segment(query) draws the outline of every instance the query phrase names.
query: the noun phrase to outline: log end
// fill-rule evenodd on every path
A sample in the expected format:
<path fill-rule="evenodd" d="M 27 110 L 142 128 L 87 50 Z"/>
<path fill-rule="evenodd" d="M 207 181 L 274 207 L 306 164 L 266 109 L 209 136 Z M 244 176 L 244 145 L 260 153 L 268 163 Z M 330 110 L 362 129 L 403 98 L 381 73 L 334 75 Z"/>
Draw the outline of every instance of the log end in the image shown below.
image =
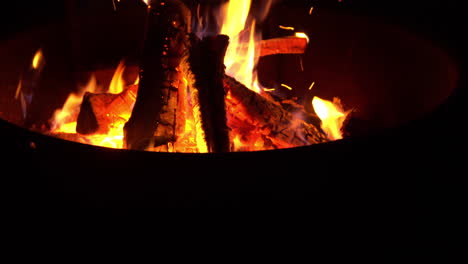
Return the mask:
<path fill-rule="evenodd" d="M 99 125 L 96 117 L 93 111 L 93 107 L 90 100 L 91 93 L 87 92 L 86 92 L 83 98 L 83 100 L 77 120 L 77 125 L 76 129 L 77 133 L 84 135 L 89 135 L 94 133 L 98 131 L 99 127 Z"/>

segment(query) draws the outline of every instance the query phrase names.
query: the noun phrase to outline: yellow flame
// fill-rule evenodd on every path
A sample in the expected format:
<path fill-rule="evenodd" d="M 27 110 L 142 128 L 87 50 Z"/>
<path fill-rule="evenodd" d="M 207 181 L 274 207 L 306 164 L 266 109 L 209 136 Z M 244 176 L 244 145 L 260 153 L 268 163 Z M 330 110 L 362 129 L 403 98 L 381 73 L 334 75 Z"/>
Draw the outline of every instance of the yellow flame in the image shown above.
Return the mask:
<path fill-rule="evenodd" d="M 230 36 L 230 43 L 226 53 L 225 59 L 226 73 L 245 85 L 250 89 L 260 94 L 261 90 L 257 85 L 254 84 L 256 78 L 255 67 L 258 60 L 258 52 L 256 43 L 261 42 L 260 35 L 255 33 L 256 27 L 256 22 L 253 18 L 251 23 L 247 24 L 251 4 L 251 0 L 238 0 L 228 2 L 224 8 L 225 12 L 222 26 L 221 33 Z"/>
<path fill-rule="evenodd" d="M 56 111 L 54 115 L 52 123 L 53 127 L 52 132 L 59 133 L 76 134 L 77 117 L 85 92 L 90 92 L 92 93 L 98 91 L 97 82 L 95 76 L 93 75 L 86 86 L 79 92 L 70 94 L 65 103 L 62 109 Z M 105 134 L 81 135 L 77 135 L 81 142 L 97 146 L 120 149 L 123 148 L 123 140 L 124 136 L 123 129 L 131 114 L 125 113 L 119 116 L 112 124 L 109 128 L 109 131 Z M 118 76 L 118 69 L 114 75 L 114 76 Z"/>
<path fill-rule="evenodd" d="M 124 89 L 126 85 L 125 80 L 124 82 L 123 76 L 125 69 L 125 65 L 123 60 L 121 60 L 116 70 L 115 71 L 109 87 L 109 93 L 116 94 L 117 94 L 121 93 Z"/>
<path fill-rule="evenodd" d="M 134 83 L 132 84 L 136 85 L 139 85 L 140 79 L 139 75 L 138 75 Z"/>
<path fill-rule="evenodd" d="M 123 142 L 124 134 L 123 129 L 125 124 L 129 117 L 124 117 L 118 122 L 113 123 L 109 130 L 107 134 L 97 134 L 84 137 L 88 143 L 93 145 L 110 148 L 121 149 L 123 148 Z"/>
<path fill-rule="evenodd" d="M 38 69 L 43 59 L 43 53 L 41 49 L 39 49 L 35 54 L 32 61 L 32 68 L 34 69 Z"/>
<path fill-rule="evenodd" d="M 301 38 L 305 38 L 307 41 L 308 44 L 310 40 L 308 36 L 308 35 L 303 32 L 296 32 L 295 35 L 296 37 Z"/>
<path fill-rule="evenodd" d="M 244 30 L 250 9 L 251 1 L 249 0 L 237 0 L 235 1 L 231 1 L 227 3 L 225 7 L 226 9 L 225 19 L 222 28 L 221 33 L 229 36 L 232 38 L 237 36 Z"/>
<path fill-rule="evenodd" d="M 347 113 L 342 109 L 340 101 L 338 98 L 334 98 L 333 102 L 322 99 L 318 97 L 314 97 L 312 101 L 313 108 L 318 116 L 322 122 L 322 128 L 327 135 L 330 140 L 337 140 L 343 138 L 342 129 L 343 123 L 346 119 Z"/>
<path fill-rule="evenodd" d="M 69 95 L 62 108 L 62 109 L 55 111 L 52 120 L 52 128 L 53 132 L 72 133 L 76 133 L 76 122 L 80 107 L 85 92 L 95 92 L 97 89 L 97 83 L 96 79 L 94 75 L 92 75 L 87 85 L 77 93 L 73 93 Z"/>
<path fill-rule="evenodd" d="M 68 122 L 70 123 L 65 123 L 59 126 L 54 132 L 61 133 L 68 133 L 72 134 L 77 132 L 76 131 L 77 122 Z M 57 118 L 64 119 L 67 117 L 64 113 Z"/>

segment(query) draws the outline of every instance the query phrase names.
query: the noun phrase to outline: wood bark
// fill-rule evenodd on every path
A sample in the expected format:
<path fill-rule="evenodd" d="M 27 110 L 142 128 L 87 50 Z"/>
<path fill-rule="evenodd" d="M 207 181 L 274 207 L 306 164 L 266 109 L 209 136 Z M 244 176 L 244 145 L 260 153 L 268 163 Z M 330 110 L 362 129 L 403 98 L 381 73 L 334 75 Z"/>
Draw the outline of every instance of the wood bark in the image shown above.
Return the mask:
<path fill-rule="evenodd" d="M 183 83 L 179 66 L 182 59 L 187 56 L 189 43 L 188 35 L 190 31 L 191 15 L 190 11 L 181 0 L 167 0 L 149 4 L 147 31 L 140 69 L 140 83 L 135 105 L 129 120 L 124 126 L 124 145 L 130 149 L 144 150 L 149 147 L 163 145 L 176 141 L 178 95 Z"/>
<path fill-rule="evenodd" d="M 306 51 L 308 43 L 306 38 L 291 36 L 286 37 L 282 37 L 263 40 L 257 43 L 256 47 L 259 51 L 259 56 L 262 57 L 271 55 L 288 54 L 304 54 Z M 237 48 L 241 51 L 249 49 L 248 44 L 242 44 Z"/>
<path fill-rule="evenodd" d="M 177 138 L 182 132 L 186 133 L 185 124 L 189 111 L 197 124 L 201 124 L 203 134 L 208 152 L 228 152 L 235 149 L 231 134 L 242 135 L 239 140 L 251 143 L 261 138 L 265 149 L 292 147 L 327 142 L 327 137 L 320 128 L 320 119 L 306 112 L 303 107 L 291 101 L 282 101 L 267 94 L 259 95 L 225 74 L 224 58 L 229 42 L 229 37 L 222 35 L 207 37 L 201 40 L 191 33 L 191 13 L 181 0 L 152 1 L 148 9 L 148 13 L 146 38 L 140 65 L 140 86 L 131 86 L 120 94 L 94 94 L 88 93 L 84 96 L 77 124 L 77 132 L 84 135 L 99 133 L 104 134 L 108 132 L 112 124 L 126 116 L 130 116 L 124 127 L 124 147 L 128 149 L 166 151 L 177 142 Z M 307 46 L 307 39 L 295 37 L 276 38 L 260 42 L 260 56 L 279 54 L 303 54 Z"/>
<path fill-rule="evenodd" d="M 193 38 L 194 42 L 190 50 L 189 65 L 189 71 L 193 74 L 188 74 L 190 84 L 195 90 L 196 94 L 192 100 L 195 107 L 199 109 L 201 122 L 208 151 L 212 153 L 229 152 L 230 148 L 229 130 L 227 124 L 225 97 L 225 93 L 223 85 L 223 79 L 225 72 L 224 59 L 229 42 L 229 37 L 224 35 L 217 35 L 219 36 L 207 37 L 201 40 Z"/>
<path fill-rule="evenodd" d="M 298 37 L 284 37 L 282 38 L 276 38 L 264 40 L 260 41 L 260 57 L 271 55 L 282 54 L 301 54 L 305 53 L 307 46 L 307 39 Z"/>
<path fill-rule="evenodd" d="M 225 75 L 223 79 L 225 111 L 226 124 L 229 134 L 241 136 L 240 141 L 251 142 L 253 137 L 261 137 L 264 144 L 264 149 L 271 149 L 304 146 L 329 141 L 320 127 L 321 121 L 317 116 L 306 111 L 304 107 L 293 101 L 276 98 L 268 94 L 261 95 L 251 90 L 231 77 Z M 106 134 L 113 124 L 122 120 L 123 116 L 130 114 L 138 86 L 134 85 L 129 87 L 120 94 L 93 94 L 89 93 L 84 97 L 77 124 L 77 132 L 84 135 L 93 134 Z M 233 137 L 229 136 L 230 151 L 238 151 L 244 148 L 234 148 Z M 227 132 L 223 128 L 223 133 Z"/>
<path fill-rule="evenodd" d="M 318 117 L 309 113 L 302 107 L 290 101 L 282 101 L 272 97 L 267 94 L 261 95 L 249 89 L 233 78 L 226 75 L 224 79 L 225 90 L 227 94 L 226 103 L 228 110 L 228 124 L 234 133 L 241 135 L 246 142 L 252 142 L 248 139 L 257 136 L 252 132 L 256 132 L 262 137 L 267 149 L 269 149 L 303 146 L 320 143 L 329 141 L 320 127 L 321 122 Z"/>
<path fill-rule="evenodd" d="M 80 109 L 77 120 L 77 127 L 76 129 L 77 133 L 84 135 L 97 134 L 104 134 L 108 133 L 113 123 L 128 118 L 132 112 L 135 102 L 136 94 L 138 90 L 138 85 L 130 85 L 121 94 L 99 93 L 100 94 L 86 92 L 85 94 Z"/>

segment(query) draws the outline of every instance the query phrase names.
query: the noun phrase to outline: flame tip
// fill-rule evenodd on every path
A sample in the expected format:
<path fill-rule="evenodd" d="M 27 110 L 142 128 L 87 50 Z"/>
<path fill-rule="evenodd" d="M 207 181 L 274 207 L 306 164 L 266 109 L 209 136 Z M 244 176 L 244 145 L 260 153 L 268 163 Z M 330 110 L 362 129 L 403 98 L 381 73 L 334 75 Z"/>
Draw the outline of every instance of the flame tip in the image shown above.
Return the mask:
<path fill-rule="evenodd" d="M 35 54 L 32 61 L 32 68 L 38 70 L 40 66 L 43 61 L 44 57 L 42 49 L 38 49 Z"/>
<path fill-rule="evenodd" d="M 307 34 L 303 32 L 297 32 L 296 31 L 295 36 L 299 38 L 303 38 L 307 40 L 307 42 L 308 44 L 310 40 Z"/>
<path fill-rule="evenodd" d="M 333 98 L 333 102 L 322 99 L 316 96 L 314 96 L 312 100 L 312 104 L 315 112 L 322 122 L 322 128 L 325 132 L 330 140 L 335 140 L 342 139 L 343 135 L 342 130 L 343 124 L 349 112 L 345 112 L 342 107 L 340 99 L 337 97 Z"/>

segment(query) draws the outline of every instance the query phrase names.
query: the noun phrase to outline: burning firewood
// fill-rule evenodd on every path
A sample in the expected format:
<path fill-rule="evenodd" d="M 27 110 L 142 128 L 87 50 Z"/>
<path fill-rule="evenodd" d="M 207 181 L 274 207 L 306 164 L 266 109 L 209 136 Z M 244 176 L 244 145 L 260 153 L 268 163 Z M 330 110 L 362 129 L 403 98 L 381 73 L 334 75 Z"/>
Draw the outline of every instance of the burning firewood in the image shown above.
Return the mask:
<path fill-rule="evenodd" d="M 124 128 L 124 139 L 126 148 L 144 150 L 152 143 L 156 146 L 176 141 L 177 119 L 183 115 L 178 113 L 178 95 L 183 83 L 179 66 L 182 59 L 187 55 L 189 41 L 188 34 L 190 32 L 191 18 L 190 10 L 179 0 L 169 0 L 149 5 L 147 32 L 140 70 L 140 83 L 134 108 L 130 118 Z"/>
<path fill-rule="evenodd" d="M 119 121 L 125 122 L 130 115 L 134 106 L 136 95 L 138 89 L 138 85 L 131 85 L 125 89 L 122 93 L 118 94 L 103 93 L 97 94 L 88 92 L 84 95 L 77 121 L 76 131 L 80 134 L 84 135 L 97 134 L 106 134 L 110 129 L 111 125 Z"/>
<path fill-rule="evenodd" d="M 320 118 L 309 113 L 299 104 L 279 100 L 267 94 L 258 94 L 225 74 L 224 59 L 229 42 L 229 37 L 225 35 L 206 37 L 200 40 L 190 30 L 191 13 L 181 0 L 166 0 L 149 6 L 147 32 L 140 68 L 140 84 L 128 87 L 120 94 L 85 94 L 77 121 L 77 132 L 84 135 L 107 133 L 115 124 L 124 122 L 124 148 L 143 150 L 149 148 L 156 151 L 168 151 L 171 145 L 176 152 L 180 142 L 186 140 L 188 116 L 192 117 L 195 124 L 195 135 L 199 151 L 217 152 L 228 152 L 232 150 L 243 150 L 239 146 L 246 145 L 248 150 L 252 150 L 249 145 L 262 145 L 261 149 L 270 149 L 303 146 L 327 141 L 326 135 L 320 128 Z M 276 54 L 297 54 L 304 53 L 307 46 L 307 39 L 298 37 L 287 37 L 261 41 L 261 57 Z M 200 150 L 202 141 L 206 146 Z"/>
<path fill-rule="evenodd" d="M 228 143 L 233 151 L 234 140 L 242 141 L 235 143 L 242 145 L 243 141 L 247 145 L 261 141 L 265 149 L 283 148 L 301 146 L 327 142 L 327 137 L 320 127 L 321 121 L 317 116 L 306 111 L 304 107 L 292 101 L 284 101 L 265 94 L 261 95 L 252 91 L 231 77 L 224 75 L 223 81 L 225 94 L 223 98 L 228 110 L 224 112 L 230 134 L 241 136 L 239 138 L 230 137 Z M 139 86 L 133 85 L 128 87 L 120 94 L 95 94 L 87 93 L 82 104 L 77 125 L 77 132 L 82 134 L 105 133 L 117 122 L 130 114 L 132 105 L 135 99 L 135 93 Z M 219 127 L 208 129 L 217 129 L 226 132 L 222 122 Z M 204 99 L 211 103 L 211 99 Z"/>
<path fill-rule="evenodd" d="M 201 121 L 207 147 L 209 152 L 230 152 L 230 142 L 226 116 L 225 94 L 223 84 L 223 77 L 225 73 L 224 58 L 229 42 L 229 37 L 224 35 L 217 35 L 219 36 L 207 37 L 199 41 L 194 36 L 194 42 L 190 51 L 189 64 L 190 69 L 187 71 L 193 73 L 188 75 L 190 84 L 196 91 L 192 90 L 194 103 L 192 104 L 199 109 Z"/>
<path fill-rule="evenodd" d="M 269 39 L 261 40 L 256 46 L 259 51 L 259 56 L 262 57 L 271 55 L 290 54 L 304 54 L 307 48 L 308 42 L 306 38 L 294 36 L 289 36 L 287 37 L 281 37 Z M 250 47 L 248 43 L 246 44 L 242 44 L 238 47 L 239 51 L 246 50 Z"/>
<path fill-rule="evenodd" d="M 260 43 L 260 57 L 271 55 L 284 54 L 304 54 L 306 50 L 307 46 L 307 39 L 305 38 L 296 37 L 290 36 L 292 37 L 286 37 L 263 40 Z"/>
<path fill-rule="evenodd" d="M 226 100 L 226 104 L 229 110 L 228 115 L 228 124 L 235 134 L 241 135 L 243 141 L 252 143 L 254 137 L 261 137 L 263 142 L 269 145 L 263 147 L 267 149 L 294 147 L 322 143 L 328 141 L 326 135 L 320 127 L 320 119 L 316 116 L 309 113 L 302 107 L 295 105 L 292 107 L 266 94 L 262 95 L 252 91 L 231 77 L 225 75 L 224 82 L 225 88 L 227 95 Z"/>

